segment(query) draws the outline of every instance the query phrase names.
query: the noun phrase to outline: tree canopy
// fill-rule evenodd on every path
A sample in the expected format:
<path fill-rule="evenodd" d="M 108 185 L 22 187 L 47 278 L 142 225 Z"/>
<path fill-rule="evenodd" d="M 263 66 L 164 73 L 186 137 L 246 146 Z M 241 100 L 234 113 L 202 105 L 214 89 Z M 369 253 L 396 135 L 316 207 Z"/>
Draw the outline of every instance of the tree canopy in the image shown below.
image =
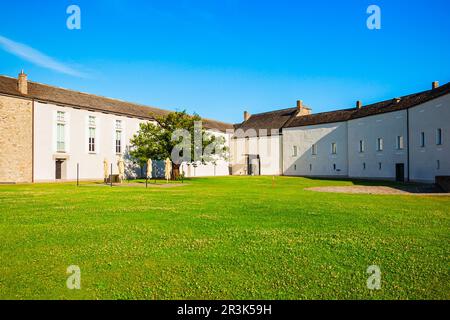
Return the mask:
<path fill-rule="evenodd" d="M 209 133 L 201 124 L 202 120 L 200 116 L 196 114 L 192 115 L 187 114 L 185 110 L 181 112 L 172 112 L 165 116 L 159 116 L 155 118 L 156 122 L 148 122 L 140 124 L 140 129 L 131 140 L 131 146 L 130 155 L 138 161 L 142 167 L 148 159 L 157 160 L 163 160 L 170 158 L 173 164 L 173 173 L 172 178 L 177 178 L 179 174 L 179 167 L 182 162 L 193 163 L 215 163 L 218 159 L 228 159 L 228 149 L 225 145 L 225 139 L 221 136 Z"/>

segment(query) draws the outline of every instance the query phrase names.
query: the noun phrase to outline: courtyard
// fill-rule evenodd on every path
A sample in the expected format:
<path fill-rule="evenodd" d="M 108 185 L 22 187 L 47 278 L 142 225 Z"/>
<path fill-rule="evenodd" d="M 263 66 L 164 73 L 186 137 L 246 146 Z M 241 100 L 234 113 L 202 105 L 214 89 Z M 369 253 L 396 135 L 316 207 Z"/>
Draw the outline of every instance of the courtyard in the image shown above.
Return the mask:
<path fill-rule="evenodd" d="M 333 181 L 283 177 L 233 177 L 187 179 L 182 187 L 142 187 L 143 181 L 134 182 L 126 188 L 83 182 L 78 188 L 75 183 L 7 185 L 0 186 L 0 299 L 450 299 L 449 273 L 450 241 L 450 196 L 318 192 L 306 189 L 319 187 L 387 186 L 380 182 Z M 81 289 L 69 290 L 66 285 L 67 267 L 77 265 L 81 272 Z M 379 266 L 381 273 L 381 290 L 370 290 L 367 286 L 367 268 L 373 265 Z"/>

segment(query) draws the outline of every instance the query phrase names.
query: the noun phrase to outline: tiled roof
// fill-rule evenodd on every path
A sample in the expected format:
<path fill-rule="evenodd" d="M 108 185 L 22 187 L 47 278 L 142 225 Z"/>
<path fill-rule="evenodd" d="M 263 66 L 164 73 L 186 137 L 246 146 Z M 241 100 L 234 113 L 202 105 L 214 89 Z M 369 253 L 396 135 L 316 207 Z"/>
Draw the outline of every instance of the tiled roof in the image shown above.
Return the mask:
<path fill-rule="evenodd" d="M 356 109 L 346 109 L 342 110 L 313 114 L 295 117 L 293 117 L 286 123 L 285 128 L 291 127 L 295 127 L 313 125 L 328 123 L 339 122 L 350 120 L 352 116 L 356 111 Z"/>
<path fill-rule="evenodd" d="M 168 115 L 171 111 L 161 109 L 104 97 L 91 94 L 83 93 L 38 83 L 28 81 L 28 95 L 23 95 L 17 89 L 17 79 L 3 76 L 0 76 L 0 93 L 15 96 L 62 105 L 74 106 L 94 111 L 107 112 L 115 114 L 146 119 L 150 120 L 157 116 Z M 233 125 L 218 121 L 208 119 L 204 119 L 204 126 L 208 129 L 212 129 L 222 131 L 233 128 Z"/>
<path fill-rule="evenodd" d="M 360 109 L 354 108 L 314 114 L 303 116 L 293 117 L 286 123 L 284 127 L 295 127 L 321 124 L 344 121 L 370 116 L 390 112 L 402 110 L 410 108 L 450 93 L 450 82 L 437 88 L 417 93 L 372 104 L 364 106 Z"/>
<path fill-rule="evenodd" d="M 253 129 L 257 131 L 256 134 L 258 134 L 260 130 L 267 130 L 267 135 L 271 135 L 271 131 L 275 130 L 279 133 L 288 120 L 297 113 L 297 108 L 291 108 L 287 109 L 279 110 L 252 115 L 251 115 L 249 119 L 240 124 L 235 125 L 235 129 L 241 129 L 245 132 L 246 130 L 246 136 L 252 136 L 256 135 L 248 131 L 249 129 Z"/>

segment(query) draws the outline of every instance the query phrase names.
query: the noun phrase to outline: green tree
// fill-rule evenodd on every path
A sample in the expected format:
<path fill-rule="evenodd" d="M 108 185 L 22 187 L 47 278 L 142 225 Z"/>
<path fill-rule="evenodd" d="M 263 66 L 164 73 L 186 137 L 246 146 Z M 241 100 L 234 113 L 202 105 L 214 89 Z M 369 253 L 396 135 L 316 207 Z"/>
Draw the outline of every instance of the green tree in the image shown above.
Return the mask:
<path fill-rule="evenodd" d="M 142 123 L 138 132 L 131 140 L 131 146 L 130 155 L 143 167 L 148 159 L 157 160 L 164 160 L 168 158 L 172 159 L 172 179 L 178 179 L 180 175 L 180 166 L 182 162 L 192 163 L 192 164 L 200 162 L 204 164 L 228 158 L 228 149 L 225 145 L 225 138 L 208 133 L 204 127 L 199 125 L 202 120 L 197 114 L 190 115 L 184 111 L 180 112 L 174 112 L 164 116 L 155 117 L 156 124 L 150 122 Z"/>

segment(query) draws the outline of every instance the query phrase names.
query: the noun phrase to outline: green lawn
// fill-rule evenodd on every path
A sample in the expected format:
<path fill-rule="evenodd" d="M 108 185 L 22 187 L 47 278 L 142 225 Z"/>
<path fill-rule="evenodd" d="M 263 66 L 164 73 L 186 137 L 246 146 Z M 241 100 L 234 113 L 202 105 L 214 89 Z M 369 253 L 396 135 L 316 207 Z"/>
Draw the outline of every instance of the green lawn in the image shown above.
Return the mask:
<path fill-rule="evenodd" d="M 450 299 L 450 197 L 356 195 L 319 193 L 303 190 L 306 186 L 351 185 L 351 181 L 328 181 L 299 178 L 277 177 L 273 188 L 272 177 L 226 177 L 188 180 L 183 187 L 163 188 L 83 186 L 77 187 L 72 184 L 51 184 L 0 186 L 0 299 L 297 299 Z M 66 285 L 66 267 L 77 264 L 81 269 L 81 290 L 67 290 Z M 381 291 L 367 290 L 367 267 L 378 264 L 382 273 Z"/>

